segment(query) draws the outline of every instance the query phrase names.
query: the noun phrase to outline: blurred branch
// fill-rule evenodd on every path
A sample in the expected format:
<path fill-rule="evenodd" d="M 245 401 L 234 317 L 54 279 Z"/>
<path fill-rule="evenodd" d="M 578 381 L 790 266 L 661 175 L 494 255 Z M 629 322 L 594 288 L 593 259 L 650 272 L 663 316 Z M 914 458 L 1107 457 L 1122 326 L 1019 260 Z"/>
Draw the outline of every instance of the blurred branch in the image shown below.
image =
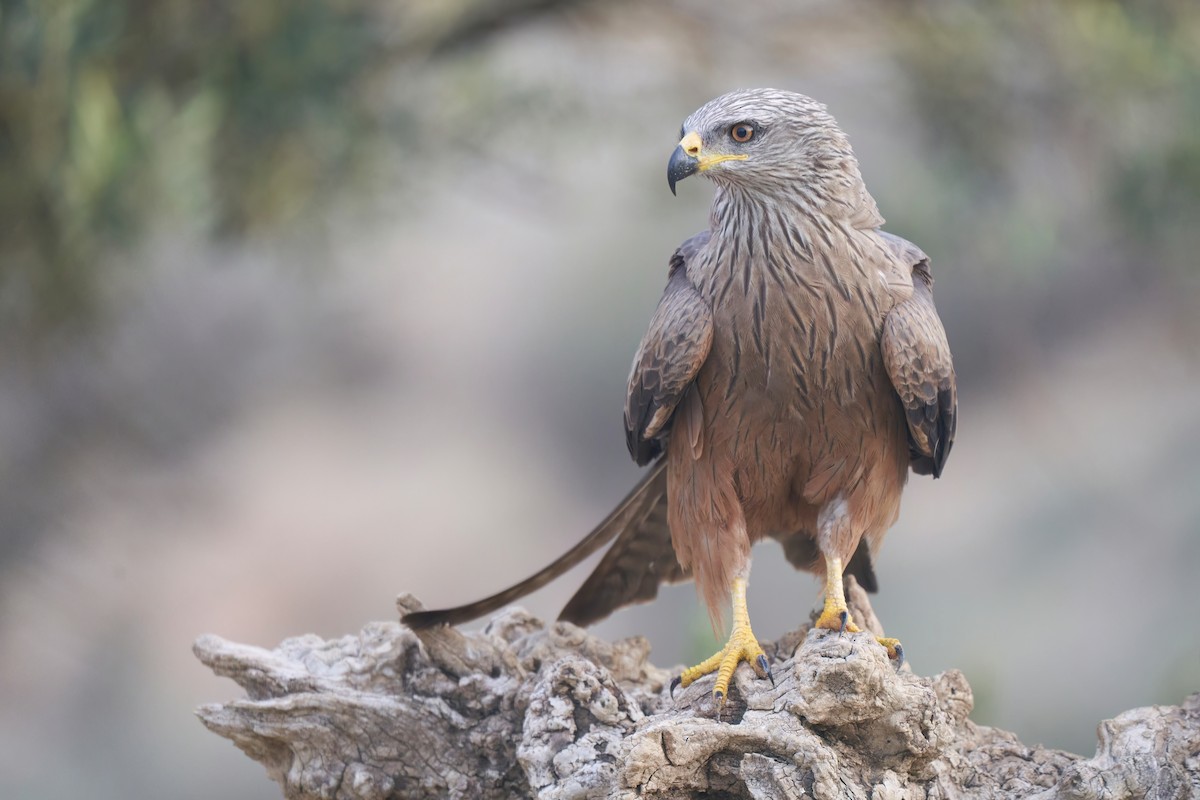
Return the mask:
<path fill-rule="evenodd" d="M 206 636 L 196 642 L 195 653 L 218 674 L 231 677 L 246 689 L 250 698 L 198 710 L 204 724 L 262 763 L 291 800 L 318 798 L 675 798 L 923 797 L 1072 798 L 1181 797 L 1200 788 L 1192 759 L 1200 746 L 1200 694 L 1181 706 L 1138 709 L 1101 724 L 1099 752 L 1091 759 L 1022 744 L 1010 733 L 971 724 L 972 692 L 961 674 L 953 670 L 930 679 L 895 671 L 869 632 L 845 635 L 800 630 L 767 647 L 774 657 L 775 686 L 741 669 L 719 720 L 705 679 L 670 697 L 667 672 L 648 664 L 649 645 L 640 637 L 609 644 L 570 624 L 543 625 L 519 609 L 502 613 L 477 635 L 446 628 L 414 633 L 395 623 L 370 625 L 358 635 L 327 642 L 307 635 L 268 651 Z M 873 619 L 864 592 L 854 584 L 851 594 L 856 619 Z M 402 613 L 422 607 L 406 595 L 397 602 Z"/>
<path fill-rule="evenodd" d="M 372 174 L 371 166 L 384 148 L 405 148 L 420 132 L 422 115 L 437 112 L 436 105 L 409 96 L 407 106 L 380 86 L 399 71 L 461 52 L 496 33 L 578 4 L 582 0 L 531 0 L 385 3 L 380 0 L 262 0 L 258 2 L 178 0 L 61 0 L 53 4 L 0 0 L 0 213 L 0 334 L 25 336 L 80 321 L 93 309 L 112 250 L 130 244 L 148 225 L 163 221 L 192 232 L 230 237 L 277 228 L 313 217 L 345 184 Z"/>
<path fill-rule="evenodd" d="M 1089 187 L 1075 203 L 1046 203 L 1036 212 L 1056 228 L 1081 214 L 1081 202 L 1097 203 L 1112 232 L 1136 237 L 1140 262 L 1181 262 L 1195 270 L 1196 259 L 1182 256 L 1200 247 L 1196 226 L 1182 222 L 1200 216 L 1200 147 L 1195 132 L 1200 124 L 1200 4 L 1175 0 L 1072 0 L 1052 4 L 1013 0 L 978 0 L 960 3 L 910 2 L 907 22 L 897 38 L 897 53 L 934 156 L 940 159 L 971 194 L 1002 207 L 1026 171 L 1044 173 L 1049 165 L 1060 185 Z M 1037 199 L 1025 196 L 1011 202 L 1028 209 Z M 961 230 L 964 241 L 978 240 L 980 231 Z M 995 217 L 980 216 L 995 226 Z"/>
<path fill-rule="evenodd" d="M 478 44 L 487 37 L 513 27 L 532 22 L 547 14 L 559 12 L 591 2 L 591 0 L 459 0 L 459 2 L 433 3 L 438 10 L 438 22 L 427 26 L 406 37 L 406 45 L 395 53 L 400 58 L 409 58 L 415 55 L 447 55 Z"/>

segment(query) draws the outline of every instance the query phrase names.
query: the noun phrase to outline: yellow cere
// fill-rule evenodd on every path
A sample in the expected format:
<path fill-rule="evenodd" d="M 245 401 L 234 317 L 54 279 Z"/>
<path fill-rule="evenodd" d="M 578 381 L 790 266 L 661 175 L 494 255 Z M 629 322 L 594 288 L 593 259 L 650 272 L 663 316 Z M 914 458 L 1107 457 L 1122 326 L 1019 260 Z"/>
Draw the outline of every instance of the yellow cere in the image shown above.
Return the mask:
<path fill-rule="evenodd" d="M 699 163 L 699 170 L 704 171 L 718 163 L 733 160 L 747 160 L 748 156 L 744 154 L 706 154 L 702 152 L 702 140 L 696 132 L 690 132 L 680 140 L 679 145 L 689 156 L 696 158 Z"/>

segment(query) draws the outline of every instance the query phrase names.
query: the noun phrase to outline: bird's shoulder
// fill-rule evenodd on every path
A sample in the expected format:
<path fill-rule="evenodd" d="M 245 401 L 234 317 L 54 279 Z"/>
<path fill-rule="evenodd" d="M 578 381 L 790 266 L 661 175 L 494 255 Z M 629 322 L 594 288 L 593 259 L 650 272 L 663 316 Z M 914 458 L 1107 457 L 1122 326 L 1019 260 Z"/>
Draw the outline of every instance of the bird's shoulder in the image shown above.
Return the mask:
<path fill-rule="evenodd" d="M 915 270 L 922 265 L 928 270 L 929 257 L 921 248 L 914 243 L 895 234 L 882 230 L 875 231 L 899 263 L 906 265 L 911 270 Z"/>
<path fill-rule="evenodd" d="M 879 269 L 892 299 L 892 305 L 899 305 L 913 296 L 914 292 L 932 286 L 932 276 L 929 257 L 922 249 L 909 240 L 878 228 L 874 232 L 882 246 L 882 262 Z"/>
<path fill-rule="evenodd" d="M 675 276 L 678 271 L 686 272 L 687 265 L 693 262 L 699 252 L 711 239 L 711 232 L 707 229 L 683 241 L 674 252 L 669 260 L 668 271 L 668 279 Z"/>

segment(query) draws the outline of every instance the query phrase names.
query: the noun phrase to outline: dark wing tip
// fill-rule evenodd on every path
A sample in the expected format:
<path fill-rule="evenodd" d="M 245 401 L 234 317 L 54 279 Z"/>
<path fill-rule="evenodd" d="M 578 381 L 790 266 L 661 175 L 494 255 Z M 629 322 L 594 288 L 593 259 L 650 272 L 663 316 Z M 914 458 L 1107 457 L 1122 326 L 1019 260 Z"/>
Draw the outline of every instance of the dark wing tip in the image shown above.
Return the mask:
<path fill-rule="evenodd" d="M 915 475 L 930 475 L 935 479 L 940 478 L 954 442 L 957 420 L 957 402 L 953 378 L 938 391 L 937 397 L 932 401 L 909 405 L 906 410 L 909 427 L 910 466 Z M 919 430 L 926 444 L 921 445 L 913 434 L 913 430 Z"/>
<path fill-rule="evenodd" d="M 938 441 L 936 445 L 933 461 L 933 474 L 935 478 L 940 478 L 945 464 L 952 448 L 956 431 L 957 421 L 957 403 L 956 394 L 952 385 L 938 390 Z"/>
<path fill-rule="evenodd" d="M 940 473 L 934 476 L 934 471 L 935 467 L 933 459 L 924 455 L 914 448 L 910 447 L 910 468 L 914 474 L 922 476 L 929 476 L 940 477 Z"/>
<path fill-rule="evenodd" d="M 659 437 L 644 438 L 642 434 L 651 418 L 658 408 L 651 395 L 641 383 L 631 390 L 630 405 L 641 410 L 637 419 L 631 419 L 627 408 L 624 418 L 627 449 L 637 466 L 646 466 L 663 453 L 663 444 Z"/>
<path fill-rule="evenodd" d="M 647 440 L 634 436 L 629 436 L 627 442 L 632 458 L 638 466 L 646 466 L 659 457 L 662 453 L 662 443 L 655 439 Z"/>
<path fill-rule="evenodd" d="M 644 440 L 637 431 L 627 426 L 626 431 L 626 442 L 629 453 L 638 466 L 644 466 L 649 463 L 660 454 L 661 448 L 655 440 Z"/>

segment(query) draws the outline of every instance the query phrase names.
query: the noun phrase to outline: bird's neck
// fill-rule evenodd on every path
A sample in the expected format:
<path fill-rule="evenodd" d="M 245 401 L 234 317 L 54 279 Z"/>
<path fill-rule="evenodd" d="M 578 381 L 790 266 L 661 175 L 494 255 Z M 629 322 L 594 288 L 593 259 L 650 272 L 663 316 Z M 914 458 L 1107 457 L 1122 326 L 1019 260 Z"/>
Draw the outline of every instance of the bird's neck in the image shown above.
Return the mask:
<path fill-rule="evenodd" d="M 812 262 L 814 246 L 824 250 L 841 249 L 840 243 L 857 234 L 856 227 L 847 214 L 833 215 L 824 212 L 827 204 L 813 194 L 801 191 L 775 195 L 744 191 L 736 188 L 720 187 L 714 199 L 710 215 L 711 238 L 708 250 L 717 260 L 738 262 L 747 257 L 775 255 L 782 256 L 781 262 L 798 265 Z"/>
<path fill-rule="evenodd" d="M 881 227 L 884 221 L 873 198 L 867 190 L 858 172 L 855 168 L 838 171 L 833 179 L 805 181 L 798 180 L 769 187 L 744 187 L 734 184 L 718 185 L 710 216 L 710 228 L 714 236 L 723 235 L 746 234 L 748 224 L 752 230 L 766 220 L 785 220 L 797 225 L 818 229 L 832 227 L 861 230 L 871 230 Z"/>
<path fill-rule="evenodd" d="M 719 187 L 710 215 L 710 239 L 688 272 L 710 290 L 737 284 L 749 292 L 754 270 L 761 268 L 775 281 L 808 285 L 841 285 L 845 280 L 858 279 L 868 261 L 861 254 L 875 251 L 879 243 L 871 232 L 882 222 L 872 200 L 865 210 L 873 213 L 826 213 L 827 206 L 814 205 L 809 194 L 794 192 L 781 196 Z M 840 275 L 837 265 L 856 265 L 856 274 Z"/>

